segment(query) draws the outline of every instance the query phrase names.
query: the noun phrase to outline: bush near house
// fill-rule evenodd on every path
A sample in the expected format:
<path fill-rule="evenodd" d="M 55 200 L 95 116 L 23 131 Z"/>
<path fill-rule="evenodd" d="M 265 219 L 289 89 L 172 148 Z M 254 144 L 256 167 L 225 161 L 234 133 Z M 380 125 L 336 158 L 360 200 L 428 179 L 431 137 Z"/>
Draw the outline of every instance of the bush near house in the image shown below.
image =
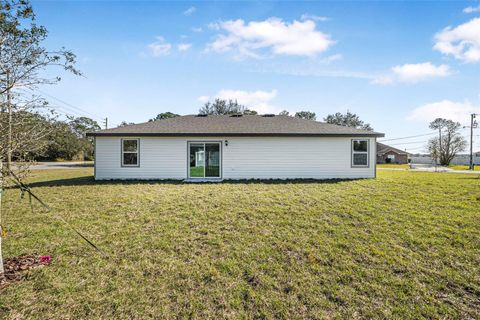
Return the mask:
<path fill-rule="evenodd" d="M 480 250 L 480 179 L 473 175 L 412 172 L 408 171 L 378 171 L 378 179 L 345 181 L 244 182 L 212 184 L 188 184 L 173 182 L 93 182 L 91 169 L 34 171 L 30 182 L 36 193 L 55 210 L 51 213 L 41 212 L 37 204 L 31 212 L 27 199 L 19 203 L 19 189 L 7 189 L 4 210 L 9 235 L 4 243 L 6 257 L 25 255 L 52 255 L 51 265 L 28 271 L 26 278 L 0 291 L 0 314 L 2 318 L 112 318 L 406 318 L 480 318 Z M 54 215 L 59 215 L 81 230 L 110 256 L 106 257 L 97 254 Z"/>

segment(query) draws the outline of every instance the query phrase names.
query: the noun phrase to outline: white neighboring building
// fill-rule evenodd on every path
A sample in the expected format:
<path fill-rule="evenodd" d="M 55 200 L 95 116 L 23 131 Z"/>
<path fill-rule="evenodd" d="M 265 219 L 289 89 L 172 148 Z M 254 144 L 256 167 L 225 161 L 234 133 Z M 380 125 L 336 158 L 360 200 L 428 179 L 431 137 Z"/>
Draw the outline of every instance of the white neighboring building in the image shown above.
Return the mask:
<path fill-rule="evenodd" d="M 414 164 L 430 164 L 434 165 L 435 164 L 435 160 L 430 157 L 430 155 L 426 154 L 416 154 L 411 156 L 411 163 Z M 451 163 L 451 165 L 469 165 L 470 163 L 470 155 L 468 154 L 459 154 L 454 157 L 454 158 Z M 474 152 L 473 162 L 476 166 L 480 165 L 480 152 L 476 152 L 475 154 Z"/>
<path fill-rule="evenodd" d="M 122 179 L 171 179 L 192 181 L 196 180 L 249 179 L 339 179 L 374 178 L 376 169 L 376 138 L 385 136 L 380 133 L 285 116 L 263 115 L 190 115 L 88 133 L 95 138 L 95 180 Z"/>

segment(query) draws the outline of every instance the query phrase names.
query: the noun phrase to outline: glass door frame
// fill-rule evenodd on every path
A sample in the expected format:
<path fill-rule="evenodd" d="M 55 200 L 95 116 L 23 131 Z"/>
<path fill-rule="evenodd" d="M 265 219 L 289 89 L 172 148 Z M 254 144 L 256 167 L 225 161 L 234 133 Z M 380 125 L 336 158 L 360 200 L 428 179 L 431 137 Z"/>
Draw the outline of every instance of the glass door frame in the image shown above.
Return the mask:
<path fill-rule="evenodd" d="M 223 145 L 223 141 L 215 140 L 188 140 L 187 143 L 187 178 L 190 179 L 197 179 L 204 180 L 208 179 L 215 180 L 222 179 L 223 175 L 223 151 L 222 149 Z M 193 144 L 203 144 L 204 146 L 204 152 L 205 150 L 205 144 L 218 144 L 219 146 L 219 176 L 217 177 L 206 177 L 205 174 L 205 165 L 204 168 L 204 173 L 203 177 L 191 177 L 190 174 L 190 145 Z M 206 160 L 206 154 L 205 156 L 205 162 Z"/>

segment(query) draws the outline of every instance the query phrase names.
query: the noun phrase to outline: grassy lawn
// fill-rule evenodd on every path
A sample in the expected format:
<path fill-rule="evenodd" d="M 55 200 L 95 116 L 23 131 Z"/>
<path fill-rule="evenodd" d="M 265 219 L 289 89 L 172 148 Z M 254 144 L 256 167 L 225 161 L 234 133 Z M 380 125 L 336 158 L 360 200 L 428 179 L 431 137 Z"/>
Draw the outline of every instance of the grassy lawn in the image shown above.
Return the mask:
<path fill-rule="evenodd" d="M 377 164 L 377 168 L 392 168 L 409 169 L 410 167 L 410 165 L 408 164 Z"/>
<path fill-rule="evenodd" d="M 203 177 L 204 175 L 204 167 L 190 167 L 190 177 Z"/>
<path fill-rule="evenodd" d="M 148 182 L 92 182 L 92 169 L 33 171 L 32 185 L 35 192 L 55 209 L 53 213 L 31 212 L 27 199 L 20 201 L 18 189 L 6 191 L 6 223 L 11 233 L 4 243 L 5 257 L 27 254 L 51 254 L 54 262 L 48 267 L 31 270 L 23 281 L 15 283 L 0 292 L 0 317 L 8 319 L 39 318 L 266 318 L 454 318 L 480 319 L 480 178 L 470 175 L 396 171 L 379 171 L 377 179 L 333 182 L 245 183 L 195 184 Z M 54 215 L 60 215 L 82 230 L 110 256 L 106 259 L 94 252 L 67 227 L 56 219 Z"/>
<path fill-rule="evenodd" d="M 456 170 L 469 170 L 469 166 L 465 165 L 452 165 L 448 167 L 451 169 Z M 475 166 L 474 169 L 474 171 L 480 171 L 480 166 Z"/>

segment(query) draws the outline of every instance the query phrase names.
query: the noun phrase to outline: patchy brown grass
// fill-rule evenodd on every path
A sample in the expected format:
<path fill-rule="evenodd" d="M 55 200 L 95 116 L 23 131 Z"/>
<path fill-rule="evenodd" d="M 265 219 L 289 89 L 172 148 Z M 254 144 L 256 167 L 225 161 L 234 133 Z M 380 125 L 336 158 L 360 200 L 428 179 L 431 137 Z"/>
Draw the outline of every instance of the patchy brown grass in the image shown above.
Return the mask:
<path fill-rule="evenodd" d="M 9 286 L 0 292 L 0 317 L 7 318 L 322 318 L 480 318 L 480 278 L 480 179 L 469 175 L 396 171 L 380 171 L 376 180 L 321 182 L 263 182 L 204 184 L 186 184 L 170 182 L 93 182 L 91 169 L 35 171 L 31 181 L 35 192 L 55 209 L 52 213 L 45 213 L 38 207 L 32 214 L 27 200 L 19 201 L 19 190 L 9 189 L 6 193 L 6 217 L 10 235 L 4 243 L 5 257 L 29 254 L 54 256 L 49 267 L 30 270 L 22 281 Z M 55 216 L 63 217 L 86 234 L 110 256 L 104 258 L 91 249 Z"/>

